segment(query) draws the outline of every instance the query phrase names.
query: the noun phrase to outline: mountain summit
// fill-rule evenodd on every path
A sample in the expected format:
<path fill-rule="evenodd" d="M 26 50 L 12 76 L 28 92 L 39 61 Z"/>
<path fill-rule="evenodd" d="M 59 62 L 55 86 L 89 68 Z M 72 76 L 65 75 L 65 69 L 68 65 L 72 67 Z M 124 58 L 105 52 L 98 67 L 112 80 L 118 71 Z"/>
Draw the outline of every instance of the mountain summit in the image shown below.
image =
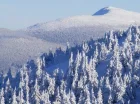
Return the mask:
<path fill-rule="evenodd" d="M 139 17 L 140 19 L 140 13 L 137 13 L 125 10 L 119 8 L 111 7 L 105 7 L 96 12 L 94 15 L 89 15 L 75 16 L 62 19 L 54 21 L 43 23 L 36 24 L 27 28 L 27 30 L 26 30 L 30 35 L 53 42 L 64 44 L 67 42 L 69 42 L 73 45 L 74 44 L 80 44 L 84 41 L 88 40 L 91 38 L 98 39 L 96 38 L 101 38 L 104 34 L 104 33 L 109 31 L 110 30 L 116 30 L 125 29 L 131 25 L 133 25 L 140 24 Z M 96 35 L 97 34 L 99 35 Z"/>
<path fill-rule="evenodd" d="M 93 16 L 102 15 L 113 14 L 111 15 L 115 14 L 119 16 L 125 15 L 126 17 L 126 15 L 135 14 L 133 15 L 139 14 L 134 12 L 128 11 L 123 9 L 110 6 L 109 7 L 105 7 L 101 9 L 95 13 L 94 12 Z M 132 16 L 131 15 L 131 17 L 132 17 Z"/>
<path fill-rule="evenodd" d="M 104 15 L 115 9 L 119 9 L 114 7 L 108 6 L 110 7 L 105 7 L 101 9 L 94 14 L 92 15 Z"/>

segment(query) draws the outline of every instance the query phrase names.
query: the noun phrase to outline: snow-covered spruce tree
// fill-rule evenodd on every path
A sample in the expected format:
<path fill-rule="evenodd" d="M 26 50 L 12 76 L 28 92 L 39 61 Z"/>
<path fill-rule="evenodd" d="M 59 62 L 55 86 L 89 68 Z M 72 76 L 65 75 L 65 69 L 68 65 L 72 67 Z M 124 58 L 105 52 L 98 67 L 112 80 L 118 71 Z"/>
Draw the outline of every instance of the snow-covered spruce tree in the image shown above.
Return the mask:
<path fill-rule="evenodd" d="M 102 87 L 103 99 L 105 104 L 110 103 L 111 104 L 112 103 L 111 90 L 112 90 L 111 87 L 110 83 L 109 78 L 107 75 L 104 79 L 104 81 L 102 85 Z"/>
<path fill-rule="evenodd" d="M 28 83 L 29 85 L 29 77 L 27 72 L 26 70 L 25 79 L 25 86 L 26 98 L 26 104 L 30 104 L 29 99 L 29 95 L 30 97 L 29 91 L 30 89 Z"/>
<path fill-rule="evenodd" d="M 25 103 L 24 96 L 23 88 L 22 87 L 19 91 L 18 98 L 18 103 L 21 104 Z"/>
<path fill-rule="evenodd" d="M 19 104 L 17 102 L 16 89 L 15 89 L 13 93 L 12 100 L 12 104 Z M 28 102 L 28 104 L 29 104 L 29 103 Z"/>
<path fill-rule="evenodd" d="M 6 82 L 6 85 L 4 90 L 5 96 L 4 95 L 5 101 L 5 103 L 11 103 L 12 101 L 12 97 L 13 89 L 11 88 L 11 84 L 9 78 L 8 79 Z M 10 100 L 7 100 L 8 99 Z"/>
<path fill-rule="evenodd" d="M 34 90 L 34 96 L 35 100 L 34 98 L 36 104 L 40 104 L 41 99 L 40 96 L 41 98 L 40 94 L 38 82 L 37 78 L 35 81 Z"/>
<path fill-rule="evenodd" d="M 97 97 L 97 104 L 103 104 L 102 92 L 100 88 L 99 89 Z"/>
<path fill-rule="evenodd" d="M 70 104 L 76 104 L 76 98 L 74 93 L 73 90 L 71 90 L 70 95 Z"/>
<path fill-rule="evenodd" d="M 41 102 L 44 104 L 51 104 L 51 101 L 49 99 L 49 93 L 47 91 L 43 91 L 41 95 Z"/>
<path fill-rule="evenodd" d="M 4 91 L 3 87 L 0 92 L 0 104 L 5 104 Z M 7 100 L 8 100 L 8 99 L 7 98 Z"/>

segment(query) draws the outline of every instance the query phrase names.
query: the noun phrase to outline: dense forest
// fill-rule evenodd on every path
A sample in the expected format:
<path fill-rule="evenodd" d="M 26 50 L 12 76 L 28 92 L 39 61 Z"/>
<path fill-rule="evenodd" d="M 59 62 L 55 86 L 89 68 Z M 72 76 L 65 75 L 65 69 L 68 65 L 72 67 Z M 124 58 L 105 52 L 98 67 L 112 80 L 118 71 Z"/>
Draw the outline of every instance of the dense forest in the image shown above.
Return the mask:
<path fill-rule="evenodd" d="M 54 53 L 50 51 L 49 53 L 45 53 L 36 60 L 32 60 L 26 63 L 17 73 L 13 78 L 10 68 L 6 76 L 4 76 L 2 72 L 0 75 L 0 104 L 132 104 L 139 102 L 140 94 L 140 31 L 139 27 L 135 26 L 131 26 L 128 30 L 124 31 L 111 31 L 105 34 L 104 38 L 101 38 L 97 40 L 92 39 L 88 42 L 84 42 L 82 45 L 78 45 L 70 48 L 68 44 L 66 51 L 61 50 L 61 48 L 57 49 Z M 50 72 L 49 67 L 53 65 L 57 65 L 58 67 Z M 64 69 L 59 67 L 60 63 L 66 68 Z"/>

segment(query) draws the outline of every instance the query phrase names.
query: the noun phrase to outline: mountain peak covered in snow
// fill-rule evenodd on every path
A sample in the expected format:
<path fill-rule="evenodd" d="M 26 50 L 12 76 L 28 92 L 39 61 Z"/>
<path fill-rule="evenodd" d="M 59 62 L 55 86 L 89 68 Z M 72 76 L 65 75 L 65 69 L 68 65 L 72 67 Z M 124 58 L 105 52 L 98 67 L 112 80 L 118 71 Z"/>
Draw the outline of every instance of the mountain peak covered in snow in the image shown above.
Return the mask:
<path fill-rule="evenodd" d="M 109 6 L 110 7 L 105 7 L 101 9 L 94 14 L 93 13 L 93 17 L 95 15 L 104 15 L 110 12 L 111 10 L 116 9 L 117 9 L 117 8 Z"/>
<path fill-rule="evenodd" d="M 98 34 L 101 34 L 104 35 L 105 33 L 111 30 L 116 30 L 125 29 L 130 26 L 140 24 L 139 17 L 140 19 L 140 13 L 137 13 L 114 7 L 108 6 L 110 7 L 105 7 L 96 12 L 94 15 L 89 15 L 75 16 L 62 19 L 49 22 L 42 23 L 36 24 L 27 28 L 27 32 L 29 32 L 32 36 L 51 41 L 61 43 L 71 42 L 69 43 L 74 44 L 80 43 L 86 40 L 88 40 L 92 37 L 97 39 L 95 35 L 97 33 L 99 37 L 98 38 L 102 36 Z M 79 33 L 81 38 L 80 40 L 79 38 Z M 58 37 L 61 37 L 59 40 Z"/>
<path fill-rule="evenodd" d="M 135 12 L 128 11 L 123 9 L 110 6 L 106 7 L 105 7 L 101 9 L 92 15 L 95 16 L 101 15 L 112 14 L 118 14 L 120 16 L 124 14 L 124 15 L 127 14 L 133 13 Z"/>
<path fill-rule="evenodd" d="M 119 8 L 114 7 L 110 6 L 106 7 L 105 7 L 101 9 L 96 12 L 91 16 L 92 15 L 87 15 L 75 16 L 66 18 L 53 21 L 41 23 L 36 24 L 31 26 L 26 29 L 29 31 L 37 31 L 35 30 L 52 31 L 60 30 L 64 31 L 62 30 L 75 27 L 77 27 L 91 26 L 96 25 L 103 24 L 107 22 L 107 24 L 112 24 L 110 25 L 119 24 L 125 24 L 123 25 L 130 24 L 127 26 L 134 25 L 132 24 L 136 21 L 139 22 L 140 13 L 133 12 Z M 125 22 L 127 21 L 128 23 Z"/>

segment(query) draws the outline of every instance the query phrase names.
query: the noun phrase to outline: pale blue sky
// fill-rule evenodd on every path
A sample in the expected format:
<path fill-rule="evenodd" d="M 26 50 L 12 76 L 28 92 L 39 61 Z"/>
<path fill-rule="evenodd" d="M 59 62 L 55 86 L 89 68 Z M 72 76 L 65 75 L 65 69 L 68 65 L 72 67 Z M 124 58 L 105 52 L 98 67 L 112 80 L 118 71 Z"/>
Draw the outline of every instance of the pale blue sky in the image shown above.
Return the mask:
<path fill-rule="evenodd" d="M 33 25 L 37 23 L 40 23 L 49 21 L 61 18 L 78 15 L 91 15 L 93 14 L 100 9 L 107 6 L 111 6 L 121 8 L 128 10 L 134 11 L 136 12 L 140 12 L 140 0 L 1 0 L 0 3 L 0 28 L 18 29 L 25 28 L 31 25 Z"/>

